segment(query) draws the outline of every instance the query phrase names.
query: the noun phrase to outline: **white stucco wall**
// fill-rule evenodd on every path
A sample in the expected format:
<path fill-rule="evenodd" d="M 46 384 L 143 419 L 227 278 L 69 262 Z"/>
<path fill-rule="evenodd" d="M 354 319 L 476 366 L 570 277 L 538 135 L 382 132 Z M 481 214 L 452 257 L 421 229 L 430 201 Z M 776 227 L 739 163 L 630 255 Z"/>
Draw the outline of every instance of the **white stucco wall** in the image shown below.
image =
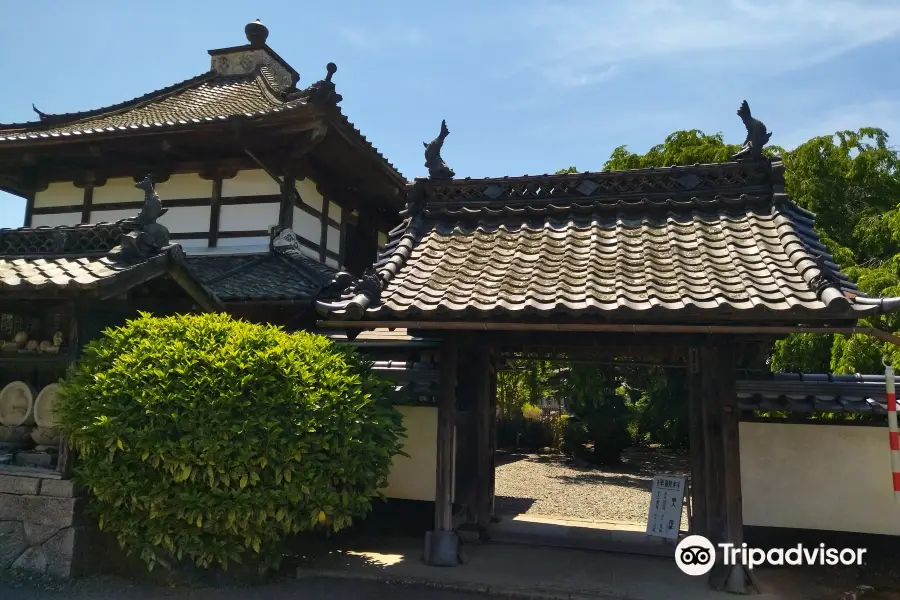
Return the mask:
<path fill-rule="evenodd" d="M 434 501 L 436 478 L 437 434 L 438 412 L 435 406 L 398 406 L 398 410 L 402 415 L 407 437 L 404 441 L 404 451 L 409 457 L 399 456 L 395 457 L 386 488 L 381 491 L 389 498 Z"/>
<path fill-rule="evenodd" d="M 263 203 L 261 204 L 248 204 L 222 205 L 220 214 L 219 227 L 219 232 L 238 231 L 258 231 L 267 230 L 278 223 L 279 203 Z"/>
<path fill-rule="evenodd" d="M 213 181 L 202 179 L 198 174 L 190 173 L 184 174 L 172 174 L 167 181 L 155 185 L 155 189 L 162 200 L 193 199 L 208 199 L 212 197 L 213 187 Z"/>
<path fill-rule="evenodd" d="M 93 188 L 92 203 L 94 206 L 109 203 L 136 202 L 138 205 L 144 200 L 144 192 L 136 187 L 134 179 L 130 177 L 123 178 L 109 178 L 104 185 Z M 92 217 L 92 221 L 96 220 Z"/>
<path fill-rule="evenodd" d="M 323 197 L 316 188 L 316 184 L 312 179 L 306 178 L 295 182 L 295 187 L 303 202 L 318 211 L 322 213 L 324 202 Z"/>
<path fill-rule="evenodd" d="M 34 205 L 35 208 L 83 205 L 84 190 L 76 187 L 70 182 L 55 182 L 49 184 L 47 189 L 36 193 Z"/>
<path fill-rule="evenodd" d="M 741 469 L 744 524 L 748 525 L 900 535 L 900 503 L 894 503 L 887 428 L 822 425 L 744 422 L 740 424 Z"/>
<path fill-rule="evenodd" d="M 296 234 L 307 239 L 316 244 L 319 243 L 321 236 L 321 223 L 320 219 L 294 206 L 293 213 L 293 221 L 292 228 Z"/>
<path fill-rule="evenodd" d="M 279 185 L 264 171 L 260 169 L 254 170 L 243 170 L 238 172 L 235 177 L 228 179 L 224 179 L 222 183 L 222 198 L 242 196 L 279 195 L 280 191 Z"/>
<path fill-rule="evenodd" d="M 81 211 L 77 212 L 70 212 L 57 214 L 37 215 L 32 215 L 31 227 L 39 227 L 46 226 L 51 227 L 67 225 L 78 225 L 81 221 Z"/>

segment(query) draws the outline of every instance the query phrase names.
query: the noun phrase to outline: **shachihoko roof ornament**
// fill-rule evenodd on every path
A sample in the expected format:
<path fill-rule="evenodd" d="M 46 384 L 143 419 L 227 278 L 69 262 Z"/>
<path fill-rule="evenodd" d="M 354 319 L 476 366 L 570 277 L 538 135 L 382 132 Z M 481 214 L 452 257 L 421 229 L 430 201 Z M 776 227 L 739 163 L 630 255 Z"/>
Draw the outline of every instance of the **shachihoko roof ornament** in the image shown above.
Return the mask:
<path fill-rule="evenodd" d="M 431 143 L 423 143 L 425 147 L 425 156 L 426 160 L 425 165 L 428 169 L 430 179 L 451 179 L 455 176 L 455 172 L 447 166 L 440 154 L 445 139 L 449 134 L 449 129 L 447 128 L 446 121 L 442 120 L 440 133 Z"/>
<path fill-rule="evenodd" d="M 772 134 L 761 121 L 752 117 L 749 105 L 745 99 L 736 113 L 742 120 L 747 130 L 747 135 L 740 151 L 733 155 L 733 159 L 738 161 L 749 160 L 757 160 L 761 158 L 762 154 L 762 149 L 769 140 Z"/>

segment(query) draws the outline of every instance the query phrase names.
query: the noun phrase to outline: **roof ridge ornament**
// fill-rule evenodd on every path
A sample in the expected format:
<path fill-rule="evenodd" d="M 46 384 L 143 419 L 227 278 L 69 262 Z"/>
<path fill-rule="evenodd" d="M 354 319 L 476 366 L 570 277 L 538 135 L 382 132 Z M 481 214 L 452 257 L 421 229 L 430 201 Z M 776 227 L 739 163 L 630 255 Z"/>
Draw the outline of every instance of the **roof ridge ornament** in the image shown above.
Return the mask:
<path fill-rule="evenodd" d="M 250 45 L 254 47 L 261 47 L 265 45 L 269 34 L 268 28 L 259 21 L 258 17 L 255 21 L 247 24 L 244 29 L 246 37 Z"/>
<path fill-rule="evenodd" d="M 129 231 L 120 237 L 120 249 L 123 256 L 131 258 L 138 257 L 144 257 L 157 252 L 169 244 L 169 231 L 164 225 L 157 223 L 157 219 L 167 213 L 168 209 L 163 207 L 160 197 L 155 191 L 152 177 L 150 173 L 134 186 L 144 191 L 145 195 L 144 202 L 138 216 L 124 219 L 118 222 L 123 228 Z"/>
<path fill-rule="evenodd" d="M 316 104 L 329 104 L 336 105 L 342 100 L 342 96 L 336 92 L 336 87 L 332 80 L 333 75 L 337 72 L 337 67 L 335 63 L 329 62 L 326 66 L 327 74 L 325 78 L 310 85 L 301 95 L 305 95 L 310 101 Z"/>
<path fill-rule="evenodd" d="M 455 172 L 447 166 L 440 154 L 445 139 L 450 133 L 445 120 L 442 120 L 440 133 L 431 143 L 422 143 L 425 147 L 425 165 L 428 169 L 430 179 L 451 179 L 455 176 Z"/>
<path fill-rule="evenodd" d="M 762 149 L 769 140 L 772 134 L 760 120 L 753 118 L 748 103 L 745 99 L 737 111 L 737 115 L 741 118 L 747 130 L 747 135 L 740 151 L 733 155 L 732 158 L 739 161 L 748 160 L 758 160 L 762 155 Z"/>

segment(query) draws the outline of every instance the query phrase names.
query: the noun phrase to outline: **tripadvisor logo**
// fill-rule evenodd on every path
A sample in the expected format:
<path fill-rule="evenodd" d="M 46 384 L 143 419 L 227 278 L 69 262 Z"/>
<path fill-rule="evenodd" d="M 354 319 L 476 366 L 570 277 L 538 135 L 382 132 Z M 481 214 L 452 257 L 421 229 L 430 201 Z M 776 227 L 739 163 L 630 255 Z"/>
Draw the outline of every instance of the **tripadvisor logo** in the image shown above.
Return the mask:
<path fill-rule="evenodd" d="M 676 548 L 675 555 L 676 564 L 683 573 L 693 576 L 699 576 L 709 572 L 716 562 L 717 553 L 722 559 L 722 563 L 727 566 L 740 564 L 750 569 L 760 565 L 781 566 L 818 565 L 822 566 L 853 565 L 858 566 L 864 564 L 863 557 L 867 550 L 862 548 L 848 548 L 840 549 L 828 547 L 823 543 L 816 547 L 805 547 L 801 544 L 788 548 L 773 548 L 766 551 L 759 548 L 749 548 L 745 542 L 739 546 L 731 543 L 719 543 L 717 549 L 707 537 L 692 535 L 683 539 Z"/>

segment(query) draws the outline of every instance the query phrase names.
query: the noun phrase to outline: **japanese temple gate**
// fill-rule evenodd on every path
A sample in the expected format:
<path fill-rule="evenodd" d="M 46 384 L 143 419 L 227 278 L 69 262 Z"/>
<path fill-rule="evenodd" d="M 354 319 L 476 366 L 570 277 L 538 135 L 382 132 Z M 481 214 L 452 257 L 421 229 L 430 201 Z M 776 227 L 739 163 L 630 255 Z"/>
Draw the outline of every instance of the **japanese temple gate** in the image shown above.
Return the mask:
<path fill-rule="evenodd" d="M 441 339 L 435 524 L 426 541 L 426 558 L 431 564 L 457 564 L 452 503 L 466 503 L 470 522 L 486 529 L 491 515 L 496 357 L 515 351 L 558 353 L 570 359 L 625 357 L 682 364 L 687 369 L 690 404 L 690 453 L 693 511 L 691 530 L 715 542 L 743 542 L 737 371 L 764 366 L 765 350 L 778 337 L 797 332 L 866 333 L 897 341 L 887 334 L 855 327 L 857 318 L 897 310 L 899 300 L 867 298 L 839 269 L 813 229 L 813 215 L 793 203 L 785 193 L 782 161 L 756 156 L 728 163 L 614 172 L 455 180 L 438 176 L 417 180 L 410 190 L 402 224 L 393 230 L 378 263 L 338 302 L 319 302 L 320 326 L 343 328 L 349 337 L 371 328 L 404 328 L 413 334 Z M 718 573 L 720 588 L 745 591 L 751 578 L 742 568 Z M 474 455 L 469 460 L 453 443 L 459 437 L 474 441 Z M 466 461 L 466 474 L 453 475 L 454 460 Z"/>

